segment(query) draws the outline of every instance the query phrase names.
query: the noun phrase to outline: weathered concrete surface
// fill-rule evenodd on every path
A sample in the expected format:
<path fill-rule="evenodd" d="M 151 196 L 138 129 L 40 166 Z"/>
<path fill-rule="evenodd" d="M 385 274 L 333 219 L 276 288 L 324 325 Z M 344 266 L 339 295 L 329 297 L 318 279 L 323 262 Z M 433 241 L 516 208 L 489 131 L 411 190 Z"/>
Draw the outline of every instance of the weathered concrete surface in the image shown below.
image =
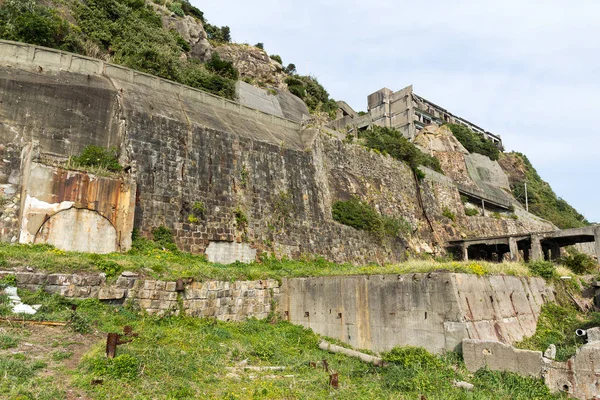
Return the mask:
<path fill-rule="evenodd" d="M 72 208 L 58 213 L 48 219 L 42 226 L 35 239 L 35 243 L 47 243 L 53 245 L 59 249 L 69 251 L 88 252 L 102 254 L 114 252 L 118 251 L 118 243 L 117 232 L 110 222 L 96 212 L 84 209 L 77 209 Z"/>
<path fill-rule="evenodd" d="M 549 361 L 549 366 L 545 372 L 544 376 L 544 380 L 547 386 L 554 392 L 567 392 L 571 396 L 580 399 L 594 399 L 600 396 L 600 342 L 593 342 L 582 346 L 573 357 L 566 362 Z"/>
<path fill-rule="evenodd" d="M 126 176 L 112 178 L 96 176 L 82 171 L 71 171 L 26 160 L 23 175 L 22 192 L 24 196 L 21 218 L 20 243 L 50 243 L 64 250 L 70 250 L 103 253 L 129 249 L 131 245 L 131 235 L 134 219 L 135 184 Z"/>
<path fill-rule="evenodd" d="M 245 263 L 250 263 L 256 261 L 256 249 L 251 248 L 247 243 L 225 242 L 210 242 L 206 249 L 205 253 L 207 256 L 209 261 L 211 262 L 223 264 L 230 264 L 237 261 Z"/>
<path fill-rule="evenodd" d="M 263 89 L 251 85 L 243 81 L 238 81 L 236 84 L 236 95 L 239 102 L 244 105 L 276 116 L 283 117 L 283 113 L 277 97 Z"/>
<path fill-rule="evenodd" d="M 542 356 L 542 352 L 536 351 L 516 349 L 509 345 L 491 340 L 480 340 L 466 339 L 462 341 L 462 352 L 466 367 L 469 371 L 474 372 L 480 369 L 485 368 L 495 371 L 504 371 L 513 372 L 523 376 L 529 376 L 541 378 L 545 363 Z"/>
<path fill-rule="evenodd" d="M 487 341 L 464 339 L 462 345 L 463 356 L 467 370 L 474 372 L 482 368 L 487 368 L 493 371 L 507 371 L 517 373 L 523 376 L 531 376 L 543 379 L 552 392 L 566 392 L 569 396 L 583 400 L 594 399 L 600 396 L 600 342 L 593 342 L 582 346 L 572 358 L 565 362 L 559 362 L 543 357 L 542 352 L 516 349 L 511 346 L 495 341 Z"/>
<path fill-rule="evenodd" d="M 545 301 L 554 299 L 552 292 L 542 279 L 505 276 L 479 277 L 475 275 L 444 273 L 305 278 L 283 279 L 281 312 L 291 322 L 312 328 L 315 332 L 347 342 L 354 347 L 381 351 L 404 345 L 421 346 L 434 353 L 456 349 L 464 338 L 490 339 L 513 343 L 534 332 L 541 306 Z"/>

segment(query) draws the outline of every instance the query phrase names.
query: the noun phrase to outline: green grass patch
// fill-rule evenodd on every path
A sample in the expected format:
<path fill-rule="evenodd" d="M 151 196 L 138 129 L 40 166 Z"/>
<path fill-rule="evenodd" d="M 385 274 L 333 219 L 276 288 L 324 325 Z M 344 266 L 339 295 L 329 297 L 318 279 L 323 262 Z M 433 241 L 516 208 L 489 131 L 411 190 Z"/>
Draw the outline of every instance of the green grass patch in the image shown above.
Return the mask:
<path fill-rule="evenodd" d="M 377 367 L 346 356 L 322 351 L 318 347 L 320 337 L 308 329 L 275 319 L 261 320 L 251 319 L 244 322 L 228 322 L 177 316 L 158 318 L 140 314 L 128 308 L 105 305 L 96 300 L 67 300 L 59 304 L 54 297 L 39 298 L 48 317 L 64 316 L 74 303 L 82 317 L 93 322 L 99 333 L 121 332 L 123 326 L 130 325 L 139 335 L 132 342 L 119 346 L 116 358 L 110 360 L 105 357 L 105 340 L 100 340 L 84 356 L 76 370 L 70 373 L 71 384 L 91 399 L 123 398 L 144 398 L 167 399 L 175 398 L 256 399 L 308 398 L 409 399 L 424 397 L 434 399 L 479 399 L 500 398 L 523 399 L 555 399 L 540 381 L 514 375 L 481 371 L 472 376 L 465 368 L 459 355 L 450 353 L 440 357 L 428 353 L 419 347 L 396 348 L 382 356 L 390 363 L 388 367 Z M 65 397 L 38 373 L 46 364 L 32 361 L 0 358 L 0 389 L 13 397 L 20 393 L 32 398 L 50 398 L 31 386 L 36 384 L 57 398 Z M 328 384 L 328 376 L 323 367 L 323 359 L 339 376 L 340 389 L 332 389 Z M 453 381 L 473 382 L 475 390 L 469 393 L 453 386 Z M 261 367 L 276 366 L 283 367 L 284 371 L 245 371 L 244 366 Z M 61 362 L 70 355 L 64 351 L 55 351 L 50 358 Z M 103 385 L 92 385 L 92 380 L 103 380 Z"/>

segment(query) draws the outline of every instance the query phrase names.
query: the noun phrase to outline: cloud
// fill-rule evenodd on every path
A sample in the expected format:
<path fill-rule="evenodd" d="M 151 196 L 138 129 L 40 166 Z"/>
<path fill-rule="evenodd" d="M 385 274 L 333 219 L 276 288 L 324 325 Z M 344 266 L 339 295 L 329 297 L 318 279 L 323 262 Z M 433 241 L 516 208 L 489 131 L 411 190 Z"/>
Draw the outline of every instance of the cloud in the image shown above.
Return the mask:
<path fill-rule="evenodd" d="M 419 94 L 503 137 L 506 147 L 526 153 L 541 175 L 559 194 L 592 220 L 600 221 L 600 209 L 594 199 L 600 198 L 596 175 L 600 172 L 600 129 L 595 117 L 600 107 L 600 41 L 600 2 L 587 0 L 568 2 L 561 0 L 465 0 L 459 1 L 335 0 L 292 2 L 230 0 L 225 8 L 221 2 L 202 3 L 192 0 L 205 14 L 212 23 L 230 26 L 235 41 L 252 43 L 263 42 L 268 53 L 281 55 L 285 63 L 294 62 L 300 73 L 310 73 L 318 77 L 334 98 L 345 100 L 357 110 L 366 110 L 366 96 L 383 87 L 398 90 L 412 83 Z"/>

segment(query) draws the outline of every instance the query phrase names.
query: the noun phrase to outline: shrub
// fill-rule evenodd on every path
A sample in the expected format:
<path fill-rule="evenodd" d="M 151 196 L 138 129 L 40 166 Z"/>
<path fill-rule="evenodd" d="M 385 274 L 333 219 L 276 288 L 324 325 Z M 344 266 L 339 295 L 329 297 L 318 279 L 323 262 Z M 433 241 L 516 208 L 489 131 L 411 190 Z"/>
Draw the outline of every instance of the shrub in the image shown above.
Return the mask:
<path fill-rule="evenodd" d="M 176 251 L 177 249 L 173 235 L 172 231 L 166 227 L 162 226 L 153 229 L 152 232 L 154 242 L 159 246 L 172 251 Z"/>
<path fill-rule="evenodd" d="M 270 58 L 275 61 L 279 63 L 279 64 L 283 64 L 282 59 L 279 55 L 270 55 Z"/>
<path fill-rule="evenodd" d="M 338 108 L 337 103 L 329 97 L 329 93 L 325 89 L 318 81 L 315 77 L 307 76 L 293 75 L 286 79 L 286 83 L 290 92 L 303 100 L 311 112 L 324 112 L 329 114 L 330 118 L 335 118 L 335 113 Z M 292 70 L 295 71 L 295 65 L 291 64 L 285 69 L 287 73 L 292 74 Z"/>
<path fill-rule="evenodd" d="M 396 347 L 388 352 L 383 354 L 383 360 L 386 362 L 398 365 L 404 368 L 425 369 L 429 369 L 433 370 L 442 367 L 443 364 L 439 358 L 427 352 L 424 348 L 407 346 L 405 347 Z"/>
<path fill-rule="evenodd" d="M 74 156 L 70 158 L 70 164 L 76 167 L 96 167 L 108 170 L 114 172 L 120 172 L 122 168 L 118 161 L 118 155 L 116 147 L 108 149 L 98 146 L 90 145 L 85 148 L 79 156 Z"/>
<path fill-rule="evenodd" d="M 527 265 L 529 269 L 534 275 L 539 276 L 545 279 L 550 279 L 555 276 L 556 270 L 555 266 L 552 262 L 548 261 L 536 261 L 534 262 L 529 262 Z"/>
<path fill-rule="evenodd" d="M 185 15 L 184 11 L 182 7 L 182 4 L 178 2 L 173 2 L 168 5 L 168 9 L 176 15 L 180 17 L 184 17 Z"/>
<path fill-rule="evenodd" d="M 210 60 L 206 63 L 206 67 L 211 71 L 223 77 L 228 79 L 237 80 L 240 75 L 231 62 L 222 60 L 217 52 L 213 52 Z"/>
<path fill-rule="evenodd" d="M 465 208 L 465 214 L 468 216 L 475 216 L 480 215 L 480 211 L 478 209 L 472 208 Z"/>
<path fill-rule="evenodd" d="M 447 124 L 455 137 L 468 151 L 472 153 L 474 152 L 488 156 L 492 160 L 498 160 L 501 151 L 490 141 L 485 139 L 481 134 L 474 132 L 470 129 L 464 126 L 453 124 Z"/>
<path fill-rule="evenodd" d="M 395 237 L 401 234 L 410 232 L 410 224 L 402 218 L 385 216 L 379 214 L 374 208 L 354 197 L 347 201 L 336 201 L 332 207 L 332 215 L 334 220 L 345 225 L 350 226 L 356 229 L 370 232 L 379 237 L 388 236 Z"/>
<path fill-rule="evenodd" d="M 387 153 L 394 158 L 406 162 L 415 171 L 420 164 L 430 168 L 438 172 L 443 173 L 439 162 L 436 158 L 426 154 L 420 150 L 397 130 L 385 127 L 373 126 L 372 128 L 362 133 L 361 136 L 366 147 L 377 150 L 383 153 Z"/>
<path fill-rule="evenodd" d="M 593 272 L 594 270 L 598 268 L 598 263 L 590 256 L 577 250 L 574 246 L 567 249 L 567 254 L 560 258 L 560 263 L 564 265 L 568 268 L 573 272 L 577 274 L 584 274 Z"/>
<path fill-rule="evenodd" d="M 122 271 L 122 267 L 117 263 L 113 261 L 99 258 L 94 264 L 98 269 L 105 273 L 108 278 L 114 277 Z"/>

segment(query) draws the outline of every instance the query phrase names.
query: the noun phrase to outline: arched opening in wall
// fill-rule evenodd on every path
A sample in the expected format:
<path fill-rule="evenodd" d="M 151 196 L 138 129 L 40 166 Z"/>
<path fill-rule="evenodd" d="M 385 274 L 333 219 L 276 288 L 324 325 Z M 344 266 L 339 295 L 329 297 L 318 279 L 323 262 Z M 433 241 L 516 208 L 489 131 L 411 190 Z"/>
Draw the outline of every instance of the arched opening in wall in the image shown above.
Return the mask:
<path fill-rule="evenodd" d="M 97 212 L 85 209 L 80 209 L 73 208 L 60 212 L 50 217 L 42 226 L 36 235 L 34 243 L 46 243 L 51 244 L 60 249 L 67 251 L 74 251 L 96 253 L 104 254 L 117 251 L 117 232 L 111 222 Z"/>

